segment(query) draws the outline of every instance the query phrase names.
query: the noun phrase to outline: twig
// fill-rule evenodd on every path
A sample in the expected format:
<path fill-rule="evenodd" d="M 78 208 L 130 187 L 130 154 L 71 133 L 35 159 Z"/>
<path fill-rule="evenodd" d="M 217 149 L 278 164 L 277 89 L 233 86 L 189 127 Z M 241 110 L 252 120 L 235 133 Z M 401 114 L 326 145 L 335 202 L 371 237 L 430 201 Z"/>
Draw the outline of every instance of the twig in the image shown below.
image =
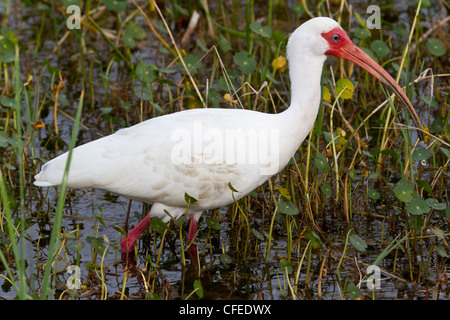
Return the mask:
<path fill-rule="evenodd" d="M 157 4 L 154 0 L 152 0 L 157 11 L 160 16 L 163 23 L 165 27 L 168 32 L 169 36 L 176 51 L 176 53 L 182 64 L 187 73 L 202 104 L 204 108 L 206 105 L 200 92 L 192 76 L 183 59 L 181 55 L 174 39 L 171 31 L 164 17 Z M 135 5 L 139 8 L 138 4 L 133 0 L 132 0 Z"/>

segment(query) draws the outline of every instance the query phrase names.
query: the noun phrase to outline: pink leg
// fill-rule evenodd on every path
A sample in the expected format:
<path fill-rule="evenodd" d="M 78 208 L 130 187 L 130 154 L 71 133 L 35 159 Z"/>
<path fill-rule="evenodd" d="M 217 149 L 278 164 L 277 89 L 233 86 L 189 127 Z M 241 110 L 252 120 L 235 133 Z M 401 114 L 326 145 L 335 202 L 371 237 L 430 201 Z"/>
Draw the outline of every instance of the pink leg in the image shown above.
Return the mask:
<path fill-rule="evenodd" d="M 121 242 L 122 259 L 127 257 L 129 253 L 133 251 L 134 245 L 136 241 L 143 231 L 149 226 L 151 217 L 148 213 L 148 215 L 144 217 L 140 223 L 128 233 L 128 236 L 122 239 Z"/>
<path fill-rule="evenodd" d="M 192 216 L 189 220 L 188 242 L 188 244 L 191 244 L 188 249 L 188 251 L 191 255 L 191 258 L 195 257 L 195 262 L 197 259 L 196 260 L 197 255 L 197 247 L 194 243 L 190 243 L 196 240 L 196 236 L 198 228 L 197 222 Z"/>

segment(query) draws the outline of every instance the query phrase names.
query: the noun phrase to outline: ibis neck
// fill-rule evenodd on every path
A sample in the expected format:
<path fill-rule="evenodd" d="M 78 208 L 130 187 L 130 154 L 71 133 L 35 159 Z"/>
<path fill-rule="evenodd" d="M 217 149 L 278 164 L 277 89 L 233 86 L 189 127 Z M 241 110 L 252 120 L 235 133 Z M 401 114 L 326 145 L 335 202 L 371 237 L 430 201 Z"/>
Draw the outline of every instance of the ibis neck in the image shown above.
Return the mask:
<path fill-rule="evenodd" d="M 318 55 L 307 58 L 303 57 L 290 57 L 291 104 L 289 108 L 280 114 L 280 119 L 282 122 L 280 133 L 281 143 L 280 164 L 285 165 L 295 153 L 311 130 L 317 117 L 321 99 L 321 77 L 323 65 L 327 56 L 316 56 Z"/>

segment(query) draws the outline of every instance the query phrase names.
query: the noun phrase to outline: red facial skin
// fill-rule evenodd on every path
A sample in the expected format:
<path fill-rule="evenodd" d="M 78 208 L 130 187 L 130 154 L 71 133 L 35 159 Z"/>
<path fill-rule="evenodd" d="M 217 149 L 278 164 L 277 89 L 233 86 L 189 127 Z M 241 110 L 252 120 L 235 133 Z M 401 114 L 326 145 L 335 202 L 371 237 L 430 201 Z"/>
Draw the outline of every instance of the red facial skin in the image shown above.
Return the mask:
<path fill-rule="evenodd" d="M 363 51 L 355 45 L 352 42 L 348 36 L 342 28 L 337 27 L 328 32 L 320 35 L 329 43 L 329 49 L 324 53 L 346 59 L 366 70 L 391 89 L 403 103 L 407 108 L 414 122 L 418 129 L 418 133 L 421 140 L 423 140 L 422 126 L 419 118 L 413 106 L 402 89 L 390 75 L 378 64 Z"/>

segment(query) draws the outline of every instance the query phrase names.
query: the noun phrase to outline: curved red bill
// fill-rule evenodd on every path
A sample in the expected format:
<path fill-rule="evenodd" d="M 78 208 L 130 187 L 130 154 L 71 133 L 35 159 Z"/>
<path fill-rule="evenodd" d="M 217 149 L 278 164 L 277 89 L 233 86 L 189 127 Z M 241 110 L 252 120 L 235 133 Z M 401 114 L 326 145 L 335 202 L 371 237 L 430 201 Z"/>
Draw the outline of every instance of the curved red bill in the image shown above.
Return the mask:
<path fill-rule="evenodd" d="M 326 54 L 334 55 L 338 57 L 346 59 L 366 70 L 391 89 L 405 106 L 407 109 L 418 130 L 419 139 L 423 140 L 422 126 L 419 118 L 412 104 L 402 89 L 392 77 L 377 63 L 363 51 L 351 42 L 351 41 L 345 32 L 340 28 L 335 28 L 330 31 L 322 34 L 323 38 L 327 41 L 330 47 Z"/>

